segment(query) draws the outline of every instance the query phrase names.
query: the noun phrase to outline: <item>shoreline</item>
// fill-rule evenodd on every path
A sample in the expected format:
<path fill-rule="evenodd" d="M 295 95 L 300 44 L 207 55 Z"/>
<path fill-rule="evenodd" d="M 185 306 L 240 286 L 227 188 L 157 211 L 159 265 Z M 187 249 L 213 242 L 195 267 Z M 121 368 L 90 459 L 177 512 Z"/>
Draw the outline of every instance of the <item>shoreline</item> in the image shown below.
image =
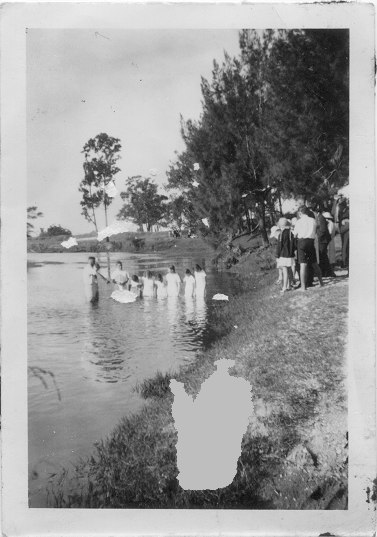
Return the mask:
<path fill-rule="evenodd" d="M 147 401 L 141 412 L 122 419 L 107 439 L 96 444 L 92 455 L 76 465 L 71 475 L 50 483 L 48 506 L 53 507 L 215 508 L 252 509 L 345 509 L 347 504 L 347 474 L 346 453 L 347 413 L 344 381 L 348 279 L 343 277 L 333 280 L 323 289 L 314 288 L 306 293 L 293 292 L 281 295 L 274 282 L 276 277 L 271 250 L 266 248 L 244 257 L 231 271 L 238 274 L 243 284 L 243 292 L 228 302 L 217 305 L 217 332 L 223 334 L 210 347 L 199 353 L 192 364 L 168 375 L 157 374 L 137 388 Z M 169 387 L 169 377 L 184 382 L 187 393 L 197 394 L 203 381 L 214 372 L 213 362 L 220 358 L 231 358 L 237 361 L 231 373 L 249 380 L 253 388 L 254 413 L 244 437 L 236 477 L 228 487 L 214 491 L 185 491 L 178 486 L 175 447 L 177 437 L 171 413 L 172 396 Z"/>

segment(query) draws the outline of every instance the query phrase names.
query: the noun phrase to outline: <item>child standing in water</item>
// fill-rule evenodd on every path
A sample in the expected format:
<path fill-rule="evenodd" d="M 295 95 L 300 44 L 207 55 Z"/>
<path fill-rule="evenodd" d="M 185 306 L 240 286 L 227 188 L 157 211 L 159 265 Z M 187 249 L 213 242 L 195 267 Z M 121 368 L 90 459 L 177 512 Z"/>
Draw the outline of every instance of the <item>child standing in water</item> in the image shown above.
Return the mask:
<path fill-rule="evenodd" d="M 186 272 L 184 279 L 185 287 L 185 297 L 192 297 L 196 294 L 195 293 L 196 282 L 194 277 L 189 269 L 187 269 Z"/>
<path fill-rule="evenodd" d="M 140 297 L 142 296 L 142 284 L 139 280 L 138 276 L 137 275 L 133 275 L 130 282 L 129 289 L 131 292 L 135 294 L 135 296 Z"/>
<path fill-rule="evenodd" d="M 145 271 L 144 276 L 142 279 L 143 285 L 143 296 L 146 297 L 153 297 L 154 295 L 154 281 L 152 272 L 148 270 L 149 271 Z"/>
<path fill-rule="evenodd" d="M 199 266 L 201 265 L 196 264 L 195 267 L 195 274 L 196 292 L 196 296 L 201 296 L 202 298 L 205 294 L 206 282 L 206 274 L 204 270 Z"/>
<path fill-rule="evenodd" d="M 157 298 L 166 298 L 167 296 L 167 289 L 165 283 L 164 283 L 162 275 L 159 273 L 154 283 Z"/>

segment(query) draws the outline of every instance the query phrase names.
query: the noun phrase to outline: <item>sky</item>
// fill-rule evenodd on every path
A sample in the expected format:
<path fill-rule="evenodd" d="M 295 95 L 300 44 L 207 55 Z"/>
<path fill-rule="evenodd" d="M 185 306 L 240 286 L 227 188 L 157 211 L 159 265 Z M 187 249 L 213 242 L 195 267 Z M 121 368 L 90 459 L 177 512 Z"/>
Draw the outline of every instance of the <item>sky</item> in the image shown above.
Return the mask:
<path fill-rule="evenodd" d="M 127 177 L 138 175 L 149 176 L 149 169 L 157 169 L 159 173 L 154 179 L 160 186 L 167 182 L 165 173 L 175 156 L 174 151 L 183 151 L 184 145 L 180 135 L 180 114 L 186 119 L 197 119 L 201 111 L 200 77 L 211 78 L 214 58 L 221 63 L 225 51 L 232 55 L 239 54 L 238 30 L 80 30 L 30 29 L 27 34 L 27 156 L 28 206 L 35 205 L 45 216 L 34 222 L 36 231 L 54 224 L 70 229 L 74 235 L 94 231 L 81 214 L 79 184 L 83 176 L 81 149 L 87 140 L 103 132 L 120 139 L 122 144 L 121 159 L 118 163 L 121 170 L 115 177 L 118 190 L 122 190 Z M 119 195 L 110 207 L 109 220 L 113 220 L 122 205 Z M 104 226 L 104 220 L 101 213 L 100 227 Z"/>

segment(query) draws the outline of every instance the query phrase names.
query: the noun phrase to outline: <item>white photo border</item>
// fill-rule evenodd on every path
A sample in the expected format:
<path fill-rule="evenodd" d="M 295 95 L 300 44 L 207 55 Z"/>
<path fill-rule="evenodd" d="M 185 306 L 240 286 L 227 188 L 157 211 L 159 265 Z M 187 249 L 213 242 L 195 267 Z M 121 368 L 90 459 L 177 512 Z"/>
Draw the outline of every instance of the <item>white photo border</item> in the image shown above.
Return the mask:
<path fill-rule="evenodd" d="M 375 530 L 375 505 L 366 502 L 366 489 L 376 476 L 375 437 L 376 426 L 375 321 L 375 214 L 374 43 L 374 5 L 358 3 L 301 4 L 283 3 L 204 4 L 191 2 L 178 4 L 74 3 L 45 3 L 3 4 L 1 11 L 1 209 L 2 385 L 3 410 L 2 429 L 2 487 L 3 530 L 5 535 L 114 535 L 272 535 L 318 535 L 329 532 L 335 535 L 372 535 Z M 349 418 L 349 505 L 347 511 L 172 510 L 102 509 L 45 509 L 28 507 L 27 383 L 26 238 L 26 38 L 27 28 L 91 28 L 95 31 L 134 28 L 238 29 L 245 28 L 350 28 L 350 205 L 352 213 L 349 302 L 348 390 Z"/>

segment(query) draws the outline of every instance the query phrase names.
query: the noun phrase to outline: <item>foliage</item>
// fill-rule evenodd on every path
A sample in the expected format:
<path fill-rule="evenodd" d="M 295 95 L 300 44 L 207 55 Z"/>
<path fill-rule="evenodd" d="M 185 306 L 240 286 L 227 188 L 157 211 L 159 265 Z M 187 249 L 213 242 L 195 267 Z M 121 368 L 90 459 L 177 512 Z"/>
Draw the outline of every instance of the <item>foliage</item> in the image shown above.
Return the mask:
<path fill-rule="evenodd" d="M 104 207 L 106 221 L 107 219 L 107 207 L 111 204 L 112 199 L 105 191 L 105 187 L 114 182 L 114 177 L 120 170 L 116 164 L 120 157 L 121 144 L 119 139 L 112 137 L 105 133 L 101 133 L 94 138 L 92 138 L 84 145 L 82 153 L 84 153 L 85 159 L 83 166 L 85 174 L 84 178 L 80 183 L 79 190 L 82 194 L 82 201 L 80 202 L 82 209 L 82 213 L 86 220 L 94 224 L 96 231 L 98 231 L 95 209 L 103 205 Z"/>
<path fill-rule="evenodd" d="M 172 196 L 166 206 L 165 222 L 173 229 L 180 231 L 187 229 L 192 232 L 194 232 L 198 225 L 198 219 L 194 211 L 192 202 L 188 197 L 186 192 L 183 192 L 176 196 Z"/>
<path fill-rule="evenodd" d="M 121 197 L 126 202 L 117 215 L 118 219 L 132 219 L 141 229 L 144 223 L 147 227 L 147 231 L 150 231 L 153 225 L 161 221 L 166 213 L 166 204 L 167 196 L 159 194 L 157 190 L 157 185 L 153 183 L 150 178 L 143 178 L 141 175 L 128 178 L 126 191 L 121 192 Z"/>
<path fill-rule="evenodd" d="M 46 230 L 48 231 L 41 232 L 40 237 L 48 237 L 66 235 L 72 236 L 72 233 L 70 230 L 66 229 L 59 225 L 52 225 Z"/>
<path fill-rule="evenodd" d="M 267 120 L 269 124 L 269 149 L 270 173 L 272 181 L 276 181 L 281 191 L 287 195 L 310 197 L 314 194 L 325 199 L 329 197 L 348 180 L 348 127 L 349 121 L 348 98 L 348 75 L 349 43 L 348 32 L 344 30 L 308 30 L 304 31 L 289 31 L 273 42 L 269 58 L 268 83 L 270 90 Z"/>
<path fill-rule="evenodd" d="M 34 220 L 38 218 L 43 217 L 43 213 L 39 211 L 38 210 L 37 206 L 29 206 L 27 209 L 27 220 Z M 31 222 L 27 222 L 27 237 L 30 238 L 31 234 L 34 230 L 34 226 Z"/>
<path fill-rule="evenodd" d="M 178 155 L 168 171 L 168 187 L 182 189 L 187 200 L 191 205 L 202 233 L 207 234 L 216 245 L 226 242 L 242 228 L 241 217 L 250 210 L 255 213 L 266 243 L 267 211 L 272 212 L 275 203 L 281 194 L 308 197 L 315 193 L 323 198 L 332 194 L 336 188 L 348 181 L 348 34 L 347 30 L 265 31 L 244 30 L 240 34 L 240 56 L 233 58 L 226 54 L 222 64 L 214 63 L 211 81 L 202 79 L 202 113 L 198 121 L 181 121 L 181 132 L 186 148 Z M 201 222 L 202 218 L 208 218 L 209 230 Z M 195 172 L 193 163 L 199 163 L 200 170 Z M 196 189 L 193 183 L 194 179 L 200 184 Z"/>

